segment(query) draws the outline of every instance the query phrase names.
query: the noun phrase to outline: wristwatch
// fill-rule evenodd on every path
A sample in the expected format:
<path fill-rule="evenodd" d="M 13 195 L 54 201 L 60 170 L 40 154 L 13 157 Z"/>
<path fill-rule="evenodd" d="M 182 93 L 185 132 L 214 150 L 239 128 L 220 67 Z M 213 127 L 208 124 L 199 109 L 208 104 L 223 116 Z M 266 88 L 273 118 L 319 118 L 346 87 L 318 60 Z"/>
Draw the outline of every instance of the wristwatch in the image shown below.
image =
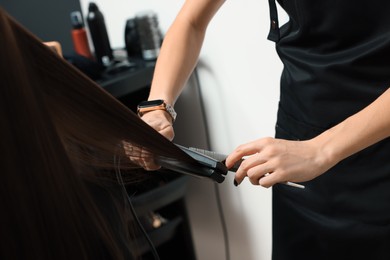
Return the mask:
<path fill-rule="evenodd" d="M 172 106 L 168 104 L 163 100 L 161 99 L 156 100 L 142 101 L 141 104 L 140 102 L 137 108 L 137 112 L 140 117 L 146 113 L 151 111 L 160 110 L 164 110 L 169 113 L 172 118 L 173 121 L 175 121 L 176 117 L 177 114 Z"/>

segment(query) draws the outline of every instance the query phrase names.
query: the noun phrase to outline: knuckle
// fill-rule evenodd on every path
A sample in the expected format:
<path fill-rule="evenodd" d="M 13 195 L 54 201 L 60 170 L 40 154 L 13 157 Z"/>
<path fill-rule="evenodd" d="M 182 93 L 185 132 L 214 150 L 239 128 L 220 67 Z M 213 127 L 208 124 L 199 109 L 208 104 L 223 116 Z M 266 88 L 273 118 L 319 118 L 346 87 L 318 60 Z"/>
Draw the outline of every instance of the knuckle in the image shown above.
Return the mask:
<path fill-rule="evenodd" d="M 259 181 L 258 180 L 249 178 L 249 180 L 251 183 L 251 184 L 255 185 L 259 185 Z"/>
<path fill-rule="evenodd" d="M 286 179 L 288 176 L 287 171 L 286 171 L 283 169 L 279 169 L 278 172 L 277 176 L 276 176 L 278 180 L 278 181 Z"/>
<path fill-rule="evenodd" d="M 246 172 L 249 170 L 249 166 L 247 161 L 243 161 L 240 166 L 241 169 Z"/>
<path fill-rule="evenodd" d="M 269 146 L 267 150 L 270 155 L 274 155 L 278 153 L 278 151 L 276 147 L 274 146 Z"/>
<path fill-rule="evenodd" d="M 255 178 L 255 174 L 253 170 L 252 172 L 251 170 L 247 172 L 247 175 L 249 179 L 254 179 Z"/>
<path fill-rule="evenodd" d="M 258 178 L 256 172 L 252 170 L 253 171 L 248 171 L 247 174 L 248 178 L 251 182 L 252 183 L 257 183 L 258 185 Z"/>
<path fill-rule="evenodd" d="M 262 140 L 262 141 L 264 145 L 268 145 L 273 142 L 274 138 L 270 137 L 264 137 Z"/>
<path fill-rule="evenodd" d="M 240 154 L 244 151 L 243 150 L 242 146 L 240 146 L 238 147 L 234 150 L 235 155 L 236 154 Z"/>
<path fill-rule="evenodd" d="M 282 164 L 283 162 L 282 158 L 278 157 L 274 157 L 273 160 L 273 164 L 274 166 L 278 166 Z"/>

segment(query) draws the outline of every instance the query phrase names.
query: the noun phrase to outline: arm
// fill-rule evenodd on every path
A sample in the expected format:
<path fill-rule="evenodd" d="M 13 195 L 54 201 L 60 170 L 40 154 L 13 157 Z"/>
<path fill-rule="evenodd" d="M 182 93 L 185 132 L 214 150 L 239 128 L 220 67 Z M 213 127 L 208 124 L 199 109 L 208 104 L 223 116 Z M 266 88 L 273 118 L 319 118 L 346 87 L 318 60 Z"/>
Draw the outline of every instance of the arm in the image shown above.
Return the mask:
<path fill-rule="evenodd" d="M 170 28 L 165 36 L 161 51 L 157 61 L 150 94 L 149 99 L 163 99 L 168 103 L 173 105 L 189 77 L 195 66 L 198 58 L 205 34 L 207 26 L 212 18 L 224 1 L 222 0 L 187 0 Z"/>
<path fill-rule="evenodd" d="M 205 35 L 207 27 L 212 18 L 224 2 L 224 0 L 186 0 L 182 8 L 171 26 L 165 36 L 158 59 L 157 60 L 149 96 L 147 100 L 162 99 L 167 103 L 173 106 L 177 98 L 181 92 L 194 68 L 197 62 L 198 58 Z M 143 120 L 171 141 L 174 137 L 174 132 L 170 115 L 165 110 L 155 110 L 145 113 L 142 117 Z M 144 160 L 139 162 L 146 170 L 155 170 L 160 167 L 151 160 Z"/>
<path fill-rule="evenodd" d="M 159 56 L 157 60 L 150 93 L 147 100 L 162 99 L 169 104 L 173 105 L 185 85 L 196 64 L 201 48 L 207 27 L 210 21 L 225 0 L 187 0 L 165 36 Z M 146 113 L 142 118 L 145 121 L 169 139 L 173 140 L 173 131 L 171 119 L 167 113 L 161 110 Z"/>
<path fill-rule="evenodd" d="M 342 122 L 312 139 L 305 141 L 289 141 L 281 139 L 267 138 L 263 138 L 240 146 L 231 153 L 226 161 L 227 167 L 231 167 L 235 162 L 244 156 L 254 155 L 246 159 L 236 174 L 235 178 L 238 184 L 247 176 L 253 184 L 268 187 L 280 182 L 289 181 L 303 182 L 313 179 L 335 165 L 342 160 L 351 155 L 390 136 L 390 118 L 388 115 L 390 111 L 390 88 L 376 100 L 368 106 L 359 112 L 351 116 Z M 263 176 L 267 173 L 272 173 L 267 176 Z"/>

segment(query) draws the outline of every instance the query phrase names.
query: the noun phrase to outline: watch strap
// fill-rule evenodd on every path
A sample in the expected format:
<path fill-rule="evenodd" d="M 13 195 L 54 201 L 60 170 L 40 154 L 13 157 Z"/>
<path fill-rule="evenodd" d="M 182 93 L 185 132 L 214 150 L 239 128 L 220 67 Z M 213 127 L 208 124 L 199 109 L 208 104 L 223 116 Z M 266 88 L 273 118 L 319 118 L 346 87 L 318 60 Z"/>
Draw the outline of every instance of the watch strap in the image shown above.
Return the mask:
<path fill-rule="evenodd" d="M 157 105 L 148 105 L 150 104 L 148 103 L 153 104 L 157 101 L 160 101 L 160 100 L 153 100 L 149 101 L 145 101 L 138 105 L 137 113 L 141 118 L 145 113 L 157 110 L 163 110 L 167 112 L 171 117 L 173 121 L 174 122 L 176 118 L 177 114 L 174 109 L 172 105 L 166 103 L 165 101 L 161 100 L 161 101 L 161 103 Z"/>

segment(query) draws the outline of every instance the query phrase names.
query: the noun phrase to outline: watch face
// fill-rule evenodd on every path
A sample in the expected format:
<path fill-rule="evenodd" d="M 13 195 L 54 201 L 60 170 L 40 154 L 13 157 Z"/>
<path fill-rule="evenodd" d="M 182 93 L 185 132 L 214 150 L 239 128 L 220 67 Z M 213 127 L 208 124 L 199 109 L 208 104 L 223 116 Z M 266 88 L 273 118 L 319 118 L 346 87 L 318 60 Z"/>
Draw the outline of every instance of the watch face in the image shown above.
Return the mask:
<path fill-rule="evenodd" d="M 140 103 L 139 102 L 139 107 L 150 107 L 162 105 L 165 102 L 162 100 L 152 100 L 150 101 L 144 101 Z"/>

